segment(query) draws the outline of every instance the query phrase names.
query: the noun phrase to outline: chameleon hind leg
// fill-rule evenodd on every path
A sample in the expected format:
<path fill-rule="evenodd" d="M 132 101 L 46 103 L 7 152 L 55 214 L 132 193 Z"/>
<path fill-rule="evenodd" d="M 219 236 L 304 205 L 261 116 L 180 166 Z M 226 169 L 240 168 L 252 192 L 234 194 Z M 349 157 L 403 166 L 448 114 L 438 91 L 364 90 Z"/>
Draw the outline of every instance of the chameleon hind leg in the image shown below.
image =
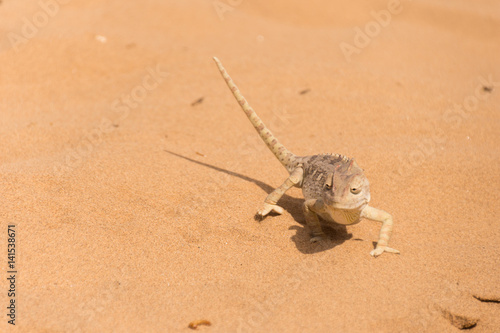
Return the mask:
<path fill-rule="evenodd" d="M 310 199 L 305 201 L 303 208 L 304 208 L 304 212 L 306 223 L 310 230 L 311 234 L 310 243 L 314 243 L 323 239 L 324 235 L 317 213 L 313 210 L 316 210 L 320 206 L 322 202 L 315 199 Z"/>
<path fill-rule="evenodd" d="M 257 212 L 256 216 L 261 218 L 273 211 L 276 213 L 281 214 L 284 212 L 283 208 L 277 205 L 277 203 L 287 190 L 296 185 L 302 182 L 303 176 L 303 169 L 299 167 L 294 170 L 282 185 L 277 188 L 267 196 L 265 200 L 262 208 Z"/>

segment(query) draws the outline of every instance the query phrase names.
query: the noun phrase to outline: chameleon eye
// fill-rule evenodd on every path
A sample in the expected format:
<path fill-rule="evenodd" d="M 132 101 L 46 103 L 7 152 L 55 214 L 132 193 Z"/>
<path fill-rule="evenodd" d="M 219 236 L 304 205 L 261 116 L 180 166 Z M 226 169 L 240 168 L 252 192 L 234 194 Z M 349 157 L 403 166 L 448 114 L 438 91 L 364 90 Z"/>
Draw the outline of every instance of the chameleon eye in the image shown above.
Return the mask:
<path fill-rule="evenodd" d="M 361 188 L 352 188 L 350 189 L 351 193 L 355 194 L 359 194 L 361 192 Z"/>
<path fill-rule="evenodd" d="M 327 176 L 326 181 L 324 186 L 326 190 L 331 190 L 333 186 L 333 173 L 329 173 Z"/>

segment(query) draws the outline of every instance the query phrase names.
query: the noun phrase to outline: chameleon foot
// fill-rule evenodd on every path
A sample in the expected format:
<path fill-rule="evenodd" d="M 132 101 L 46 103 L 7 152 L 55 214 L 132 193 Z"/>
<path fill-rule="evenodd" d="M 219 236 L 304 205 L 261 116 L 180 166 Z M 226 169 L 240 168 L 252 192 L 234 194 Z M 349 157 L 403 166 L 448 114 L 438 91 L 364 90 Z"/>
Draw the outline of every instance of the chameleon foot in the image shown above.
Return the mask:
<path fill-rule="evenodd" d="M 285 210 L 281 207 L 277 205 L 272 204 L 264 203 L 263 208 L 257 212 L 256 216 L 258 216 L 263 217 L 267 215 L 272 211 L 278 214 L 282 214 L 284 211 Z"/>
<path fill-rule="evenodd" d="M 315 243 L 320 241 L 324 239 L 324 234 L 322 233 L 323 234 L 318 234 L 311 237 L 310 239 L 310 243 Z"/>
<path fill-rule="evenodd" d="M 371 251 L 370 254 L 371 256 L 376 257 L 380 255 L 384 252 L 399 254 L 400 253 L 398 250 L 390 248 L 391 247 L 381 246 L 377 246 L 377 248 Z"/>

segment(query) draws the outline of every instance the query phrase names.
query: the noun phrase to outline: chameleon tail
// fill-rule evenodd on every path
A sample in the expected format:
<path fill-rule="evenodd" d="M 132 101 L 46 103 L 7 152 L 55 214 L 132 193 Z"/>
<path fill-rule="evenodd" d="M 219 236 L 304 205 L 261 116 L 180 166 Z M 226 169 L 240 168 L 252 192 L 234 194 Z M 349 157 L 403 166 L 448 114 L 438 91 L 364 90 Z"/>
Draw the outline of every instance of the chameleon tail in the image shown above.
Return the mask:
<path fill-rule="evenodd" d="M 222 75 L 231 91 L 250 121 L 257 131 L 262 139 L 273 153 L 287 170 L 291 172 L 298 159 L 297 156 L 284 147 L 264 124 L 243 96 L 219 60 L 215 56 L 214 59 Z"/>

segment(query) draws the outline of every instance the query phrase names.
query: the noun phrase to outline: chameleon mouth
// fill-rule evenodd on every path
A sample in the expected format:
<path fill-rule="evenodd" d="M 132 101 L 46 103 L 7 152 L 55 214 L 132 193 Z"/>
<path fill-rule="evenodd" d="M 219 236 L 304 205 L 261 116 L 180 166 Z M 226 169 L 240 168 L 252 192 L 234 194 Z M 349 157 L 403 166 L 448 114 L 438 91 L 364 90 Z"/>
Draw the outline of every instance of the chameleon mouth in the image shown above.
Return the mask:
<path fill-rule="evenodd" d="M 338 196 L 334 197 L 330 205 L 335 209 L 352 210 L 362 209 L 369 203 L 371 198 L 369 190 L 366 190 L 362 196 L 354 197 L 353 196 L 345 198 L 344 196 Z"/>
<path fill-rule="evenodd" d="M 349 210 L 354 210 L 361 209 L 368 204 L 368 200 L 364 199 L 357 202 L 349 203 L 345 203 L 333 202 L 331 206 L 336 209 Z"/>

